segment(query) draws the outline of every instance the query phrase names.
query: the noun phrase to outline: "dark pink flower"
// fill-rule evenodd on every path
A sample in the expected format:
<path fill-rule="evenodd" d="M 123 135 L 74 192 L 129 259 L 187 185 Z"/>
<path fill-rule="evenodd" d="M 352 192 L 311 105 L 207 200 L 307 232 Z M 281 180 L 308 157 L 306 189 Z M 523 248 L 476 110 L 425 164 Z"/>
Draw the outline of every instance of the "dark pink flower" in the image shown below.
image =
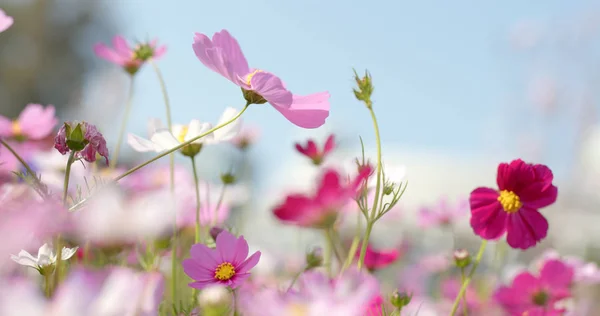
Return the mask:
<path fill-rule="evenodd" d="M 339 213 L 343 211 L 354 198 L 356 198 L 358 191 L 371 170 L 365 167 L 354 180 L 344 183 L 338 172 L 332 169 L 326 171 L 321 180 L 318 190 L 314 196 L 308 196 L 300 194 L 293 194 L 288 196 L 283 204 L 279 205 L 273 212 L 276 217 L 285 223 L 291 224 L 304 227 L 312 227 L 323 228 L 332 225 L 336 220 Z"/>
<path fill-rule="evenodd" d="M 472 191 L 470 198 L 470 204 L 472 216 L 470 222 L 475 233 L 484 239 L 491 240 L 497 239 L 506 233 L 508 244 L 514 248 L 526 249 L 536 245 L 541 240 L 546 237 L 548 226 L 546 219 L 539 213 L 537 209 L 550 205 L 556 201 L 558 191 L 557 187 L 552 184 L 553 178 L 552 172 L 547 166 L 539 164 L 528 164 L 519 159 L 509 163 L 502 163 L 498 166 L 497 181 L 499 190 L 481 187 Z"/>
<path fill-rule="evenodd" d="M 242 284 L 250 275 L 249 271 L 259 262 L 261 253 L 258 251 L 248 257 L 249 249 L 246 240 L 241 236 L 237 238 L 227 231 L 223 230 L 216 238 L 216 249 L 211 249 L 203 244 L 197 244 L 193 245 L 190 251 L 191 258 L 185 259 L 182 263 L 184 272 L 196 282 L 188 283 L 191 288 L 201 289 L 214 284 L 227 286 L 231 288 L 235 288 Z"/>
<path fill-rule="evenodd" d="M 308 140 L 307 144 L 304 146 L 298 143 L 294 144 L 297 151 L 311 159 L 315 165 L 320 165 L 323 161 L 326 156 L 333 150 L 335 146 L 334 136 L 333 134 L 328 137 L 322 150 L 319 149 L 316 144 L 312 139 Z"/>
<path fill-rule="evenodd" d="M 563 315 L 565 310 L 556 306 L 556 303 L 571 296 L 570 288 L 573 280 L 574 275 L 573 268 L 565 264 L 559 260 L 548 260 L 537 277 L 528 272 L 521 273 L 514 278 L 511 286 L 503 286 L 498 289 L 494 296 L 495 300 L 507 311 L 512 315 L 517 315 L 540 316 Z"/>
<path fill-rule="evenodd" d="M 89 162 L 96 162 L 96 153 L 105 158 L 107 165 L 108 163 L 108 155 L 109 155 L 105 139 L 95 126 L 86 122 L 78 123 L 74 123 L 66 122 L 60 129 L 55 139 L 55 143 L 54 147 L 62 154 L 64 155 L 73 150 L 77 152 L 76 157 L 84 159 Z M 78 128 L 82 131 L 81 135 L 77 134 Z"/>
<path fill-rule="evenodd" d="M 241 88 L 245 97 L 249 104 L 262 104 L 268 102 L 293 124 L 305 128 L 316 128 L 322 126 L 329 114 L 329 92 L 322 92 L 305 96 L 293 95 L 285 86 L 281 79 L 273 74 L 262 70 L 250 68 L 242 51 L 236 39 L 231 36 L 225 29 L 213 35 L 212 41 L 204 34 L 196 33 L 192 47 L 199 60 L 207 67 L 223 76 Z"/>
<path fill-rule="evenodd" d="M 400 256 L 399 250 L 395 249 L 384 249 L 376 250 L 369 245 L 368 244 L 364 261 L 364 265 L 371 271 L 384 268 L 394 263 Z M 356 257 L 357 259 L 360 255 L 360 246 L 357 250 Z"/>
<path fill-rule="evenodd" d="M 15 121 L 0 115 L 0 137 L 14 138 L 18 140 L 40 140 L 45 138 L 50 135 L 58 122 L 58 121 L 55 115 L 55 108 L 51 105 L 45 107 L 39 104 L 28 104 L 23 110 Z"/>
<path fill-rule="evenodd" d="M 424 207 L 418 212 L 419 226 L 426 228 L 443 225 L 450 225 L 457 219 L 462 217 L 467 212 L 468 206 L 468 202 L 466 199 L 460 200 L 454 205 L 450 204 L 447 199 L 443 198 L 439 202 L 435 207 Z"/>
<path fill-rule="evenodd" d="M 144 62 L 150 59 L 159 59 L 166 51 L 166 45 L 157 46 L 157 40 L 154 40 L 149 43 L 144 43 L 138 44 L 132 49 L 122 36 L 115 36 L 113 39 L 113 48 L 111 48 L 102 43 L 99 43 L 94 46 L 94 51 L 97 56 L 120 66 L 124 68 L 129 73 L 133 75 L 137 72 Z"/>

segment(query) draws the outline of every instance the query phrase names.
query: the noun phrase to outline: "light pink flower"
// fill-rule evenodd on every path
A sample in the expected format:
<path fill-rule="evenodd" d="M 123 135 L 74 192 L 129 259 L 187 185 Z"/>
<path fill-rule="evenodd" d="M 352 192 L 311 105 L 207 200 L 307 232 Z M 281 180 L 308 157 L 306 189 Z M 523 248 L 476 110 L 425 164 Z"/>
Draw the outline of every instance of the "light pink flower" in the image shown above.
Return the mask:
<path fill-rule="evenodd" d="M 0 33 L 6 31 L 7 29 L 11 27 L 14 22 L 14 19 L 10 16 L 6 15 L 6 14 L 1 8 L 0 11 Z"/>
<path fill-rule="evenodd" d="M 551 249 L 544 252 L 534 264 L 537 269 L 541 269 L 548 260 L 561 260 L 568 265 L 574 270 L 574 281 L 583 284 L 600 284 L 600 270 L 595 262 L 588 262 L 576 256 L 562 256 L 555 250 Z"/>
<path fill-rule="evenodd" d="M 456 205 L 450 205 L 449 201 L 443 197 L 435 207 L 424 207 L 419 211 L 418 216 L 419 221 L 418 222 L 421 227 L 426 228 L 437 226 L 451 225 L 456 220 L 464 216 L 468 211 L 469 205 L 467 199 L 460 199 Z"/>
<path fill-rule="evenodd" d="M 134 47 L 132 49 L 123 37 L 117 35 L 112 40 L 113 48 L 111 48 L 102 43 L 99 43 L 94 46 L 94 51 L 97 56 L 120 66 L 124 68 L 129 74 L 135 74 L 143 64 L 143 63 L 149 59 L 158 59 L 162 57 L 166 51 L 166 46 L 157 46 L 157 40 L 154 40 L 149 43 L 144 43 L 138 44 Z"/>
<path fill-rule="evenodd" d="M 27 140 L 41 140 L 51 135 L 58 121 L 55 115 L 55 109 L 51 104 L 45 107 L 39 104 L 28 104 L 22 111 L 17 119 L 13 121 L 5 117 L 0 115 L 0 137 L 13 138 L 23 137 Z"/>
<path fill-rule="evenodd" d="M 308 128 L 316 128 L 322 126 L 329 114 L 329 92 L 323 92 L 305 96 L 293 95 L 285 86 L 281 79 L 273 74 L 259 69 L 250 68 L 242 51 L 236 39 L 231 36 L 225 29 L 213 35 L 212 41 L 204 34 L 196 33 L 192 47 L 199 60 L 207 67 L 223 76 L 238 86 L 242 88 L 245 97 L 249 104 L 262 104 L 268 102 L 291 122 L 299 127 Z"/>
<path fill-rule="evenodd" d="M 338 172 L 332 169 L 326 171 L 321 179 L 318 190 L 314 196 L 307 196 L 300 194 L 295 194 L 289 195 L 283 203 L 275 208 L 273 212 L 276 217 L 283 222 L 304 227 L 313 227 L 322 228 L 332 224 L 336 221 L 338 214 L 348 208 L 348 205 L 357 195 L 361 186 L 371 172 L 370 168 L 365 168 L 351 181 L 345 183 Z"/>
<path fill-rule="evenodd" d="M 314 140 L 309 139 L 306 145 L 302 146 L 300 143 L 296 143 L 295 147 L 298 152 L 311 159 L 315 165 L 320 165 L 328 154 L 334 150 L 335 144 L 334 136 L 332 133 L 327 139 L 324 145 L 322 151 L 318 148 Z"/>
<path fill-rule="evenodd" d="M 557 260 L 548 260 L 541 270 L 539 276 L 535 276 L 528 272 L 523 272 L 516 276 L 510 286 L 503 286 L 498 289 L 494 296 L 495 300 L 508 312 L 512 315 L 530 315 L 535 316 L 550 315 L 561 315 L 565 312 L 556 303 L 571 296 L 570 288 L 572 284 L 574 274 L 573 269 L 561 261 Z"/>
<path fill-rule="evenodd" d="M 216 243 L 216 249 L 211 249 L 203 244 L 197 244 L 193 245 L 190 251 L 191 258 L 185 259 L 182 263 L 184 272 L 196 282 L 188 283 L 191 288 L 201 289 L 211 285 L 218 284 L 235 288 L 241 285 L 250 275 L 249 271 L 258 263 L 261 255 L 260 250 L 248 257 L 249 247 L 242 235 L 238 238 L 224 230 L 217 236 Z"/>

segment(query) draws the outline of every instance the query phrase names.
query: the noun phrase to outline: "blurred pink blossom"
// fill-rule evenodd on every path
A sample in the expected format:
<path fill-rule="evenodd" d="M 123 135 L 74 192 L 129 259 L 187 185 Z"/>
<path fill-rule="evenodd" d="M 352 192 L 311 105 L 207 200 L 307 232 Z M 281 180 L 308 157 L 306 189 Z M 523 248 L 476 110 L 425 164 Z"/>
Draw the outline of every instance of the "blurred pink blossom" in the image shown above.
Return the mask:
<path fill-rule="evenodd" d="M 0 137 L 11 138 L 15 138 L 22 137 L 27 140 L 41 140 L 51 135 L 58 122 L 58 121 L 55 115 L 55 108 L 51 105 L 45 107 L 39 104 L 28 104 L 22 111 L 17 119 L 13 121 L 5 117 L 0 115 Z"/>
<path fill-rule="evenodd" d="M 442 198 L 435 207 L 422 207 L 418 214 L 419 225 L 424 228 L 428 228 L 438 226 L 452 225 L 456 221 L 463 217 L 468 213 L 469 205 L 467 199 L 460 199 L 457 203 L 453 204 L 450 203 L 447 198 Z"/>
<path fill-rule="evenodd" d="M 4 32 L 5 31 L 13 25 L 14 21 L 14 19 L 10 16 L 8 16 L 1 8 L 0 10 L 0 33 Z"/>
<path fill-rule="evenodd" d="M 149 43 L 145 43 L 137 44 L 135 47 L 131 48 L 125 39 L 121 36 L 118 35 L 114 37 L 112 43 L 114 48 L 111 48 L 102 43 L 99 43 L 94 46 L 94 52 L 99 57 L 122 67 L 131 74 L 135 74 L 147 59 L 158 59 L 162 57 L 166 51 L 166 46 L 157 46 L 157 40 L 154 40 Z"/>
<path fill-rule="evenodd" d="M 572 256 L 561 256 L 556 250 L 550 249 L 542 254 L 534 263 L 534 267 L 537 269 L 541 269 L 548 260 L 561 260 L 572 268 L 574 269 L 574 278 L 575 282 L 585 284 L 600 284 L 600 270 L 595 262 L 587 262 L 578 257 Z"/>

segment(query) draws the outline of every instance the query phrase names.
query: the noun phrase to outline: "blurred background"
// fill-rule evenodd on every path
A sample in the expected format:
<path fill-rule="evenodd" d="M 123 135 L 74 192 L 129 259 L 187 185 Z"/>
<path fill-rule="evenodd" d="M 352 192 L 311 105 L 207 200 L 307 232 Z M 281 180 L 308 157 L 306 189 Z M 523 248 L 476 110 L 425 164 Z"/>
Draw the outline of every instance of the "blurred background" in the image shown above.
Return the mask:
<path fill-rule="evenodd" d="M 194 55 L 191 46 L 195 31 L 210 35 L 224 28 L 237 38 L 251 66 L 276 72 L 297 95 L 328 90 L 331 94 L 331 112 L 327 125 L 317 130 L 303 130 L 292 125 L 268 105 L 254 105 L 244 118 L 246 125 L 260 129 L 260 138 L 246 156 L 226 146 L 206 149 L 198 161 L 203 178 L 214 181 L 234 164 L 251 192 L 251 200 L 241 211 L 249 222 L 243 229 L 249 240 L 274 253 L 303 250 L 318 239 L 310 233 L 276 225 L 270 211 L 291 190 L 312 190 L 319 172 L 293 149 L 293 144 L 313 137 L 322 144 L 329 133 L 336 133 L 339 147 L 330 163 L 351 167 L 352 159 L 360 155 L 359 134 L 364 139 L 367 155 L 374 158 L 374 134 L 367 110 L 353 97 L 353 69 L 371 71 L 375 88 L 375 107 L 381 127 L 385 165 L 391 177 L 410 181 L 396 215 L 389 215 L 373 238 L 381 245 L 391 245 L 420 232 L 415 224 L 415 215 L 421 206 L 431 205 L 444 196 L 454 199 L 465 198 L 475 186 L 494 185 L 497 164 L 520 157 L 528 161 L 547 164 L 553 169 L 560 193 L 558 203 L 544 211 L 550 222 L 550 234 L 543 244 L 567 254 L 577 254 L 600 260 L 596 251 L 600 245 L 599 213 L 600 135 L 598 119 L 600 72 L 600 5 L 595 1 L 546 1 L 539 3 L 511 0 L 496 4 L 467 1 L 279 1 L 275 0 L 233 1 L 0 0 L 0 7 L 16 19 L 13 27 L 0 35 L 0 114 L 14 118 L 27 103 L 55 104 L 62 120 L 87 120 L 99 126 L 113 148 L 129 85 L 125 71 L 95 56 L 91 47 L 98 42 L 109 43 L 113 36 L 120 33 L 132 42 L 156 39 L 169 50 L 158 62 L 167 84 L 175 122 L 187 123 L 191 117 L 215 123 L 226 105 L 241 108 L 244 102 L 238 88 L 203 66 Z M 158 79 L 148 65 L 136 75 L 134 103 L 128 131 L 145 137 L 148 118 L 164 118 L 164 107 Z M 456 242 L 468 247 L 475 241 L 466 216 L 455 228 Z M 452 248 L 443 234 L 424 239 L 425 247 Z M 124 144 L 122 161 L 130 165 L 149 157 L 135 153 Z"/>

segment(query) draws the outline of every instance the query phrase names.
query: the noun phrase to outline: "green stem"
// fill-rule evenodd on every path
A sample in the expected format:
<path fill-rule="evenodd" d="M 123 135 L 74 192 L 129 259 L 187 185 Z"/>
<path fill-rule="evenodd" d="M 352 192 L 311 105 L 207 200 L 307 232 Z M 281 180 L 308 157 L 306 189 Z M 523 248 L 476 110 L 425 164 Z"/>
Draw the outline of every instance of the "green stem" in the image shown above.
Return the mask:
<path fill-rule="evenodd" d="M 362 269 L 371 232 L 374 224 L 376 220 L 377 211 L 381 186 L 382 160 L 381 144 L 381 140 L 379 128 L 378 123 L 370 101 L 367 105 L 373 122 L 375 132 L 377 151 L 377 175 L 376 184 L 375 197 L 370 216 L 367 220 L 367 227 L 365 232 L 365 236 L 363 240 L 362 246 L 358 263 L 358 268 Z"/>
<path fill-rule="evenodd" d="M 133 104 L 134 86 L 134 76 L 130 76 L 130 84 L 128 96 L 127 101 L 120 128 L 116 145 L 112 155 L 109 168 L 113 168 L 116 167 L 120 152 L 120 150 L 125 132 L 128 120 L 131 110 Z"/>
<path fill-rule="evenodd" d="M 52 281 L 52 277 L 51 279 L 52 274 L 48 273 L 45 273 L 44 276 L 44 287 L 45 295 L 49 298 L 51 297 L 52 285 L 51 286 Z"/>
<path fill-rule="evenodd" d="M 468 316 L 467 301 L 466 293 L 463 297 L 463 303 L 462 301 L 463 309 L 463 314 L 464 316 Z M 465 271 L 465 267 L 462 267 L 460 268 L 461 272 L 461 283 L 464 283 L 465 281 L 466 276 Z"/>
<path fill-rule="evenodd" d="M 327 228 L 326 231 L 327 238 L 330 243 L 330 245 L 336 258 L 340 265 L 344 264 L 343 263 L 343 261 L 342 256 L 336 246 L 335 237 L 335 233 L 333 228 Z"/>
<path fill-rule="evenodd" d="M 332 246 L 333 244 L 330 237 L 330 234 L 328 233 L 329 229 L 324 229 L 325 244 L 324 249 L 324 266 L 326 267 L 327 275 L 332 278 Z"/>
<path fill-rule="evenodd" d="M 455 300 L 451 311 L 450 316 L 454 316 L 458 308 L 459 303 L 466 292 L 466 290 L 479 264 L 482 258 L 487 244 L 487 240 L 483 240 L 477 254 L 475 260 L 471 269 L 467 277 L 463 282 L 460 290 Z"/>
<path fill-rule="evenodd" d="M 213 219 L 212 218 L 212 223 L 213 227 L 215 225 L 218 218 L 218 213 L 223 201 L 225 192 L 227 185 L 228 184 L 223 184 L 218 201 L 214 210 Z"/>
<path fill-rule="evenodd" d="M 55 237 L 56 256 L 57 255 L 55 270 L 54 273 L 54 288 L 58 287 L 61 278 L 62 258 L 62 243 L 60 234 Z M 66 208 L 67 205 L 67 201 L 71 168 L 71 167 L 75 159 L 75 155 L 77 152 L 71 149 L 66 166 L 65 175 L 63 189 L 63 197 L 62 201 Z"/>
<path fill-rule="evenodd" d="M 196 206 L 195 212 L 196 216 L 195 229 L 195 243 L 200 243 L 201 239 L 201 226 L 200 215 L 201 205 L 199 187 L 199 183 L 196 164 L 195 161 L 195 156 L 192 156 L 191 159 L 193 174 L 195 186 Z"/>
<path fill-rule="evenodd" d="M 304 269 L 297 273 L 292 280 L 292 281 L 288 288 L 287 288 L 286 292 L 289 292 L 292 288 L 300 276 L 306 271 L 307 271 L 307 268 L 304 268 Z"/>
<path fill-rule="evenodd" d="M 353 240 L 345 262 L 342 268 L 340 273 L 341 273 L 351 265 L 353 260 L 356 256 L 356 252 L 360 243 L 360 241 L 362 226 L 361 220 L 362 216 L 362 212 L 357 212 L 357 223 L 355 236 Z"/>
<path fill-rule="evenodd" d="M 71 167 L 74 161 L 75 156 L 76 152 L 75 151 L 71 151 L 69 155 L 66 167 L 64 182 L 63 187 L 63 198 L 62 200 L 64 205 L 66 206 L 67 204 L 68 191 L 70 176 Z"/>
<path fill-rule="evenodd" d="M 46 192 L 44 186 L 28 164 L 25 161 L 9 144 L 2 139 L 0 139 L 0 144 L 1 144 L 8 149 L 11 153 L 21 164 L 26 170 L 33 180 L 35 185 L 37 186 L 39 191 L 38 192 L 43 198 L 47 197 Z"/>

